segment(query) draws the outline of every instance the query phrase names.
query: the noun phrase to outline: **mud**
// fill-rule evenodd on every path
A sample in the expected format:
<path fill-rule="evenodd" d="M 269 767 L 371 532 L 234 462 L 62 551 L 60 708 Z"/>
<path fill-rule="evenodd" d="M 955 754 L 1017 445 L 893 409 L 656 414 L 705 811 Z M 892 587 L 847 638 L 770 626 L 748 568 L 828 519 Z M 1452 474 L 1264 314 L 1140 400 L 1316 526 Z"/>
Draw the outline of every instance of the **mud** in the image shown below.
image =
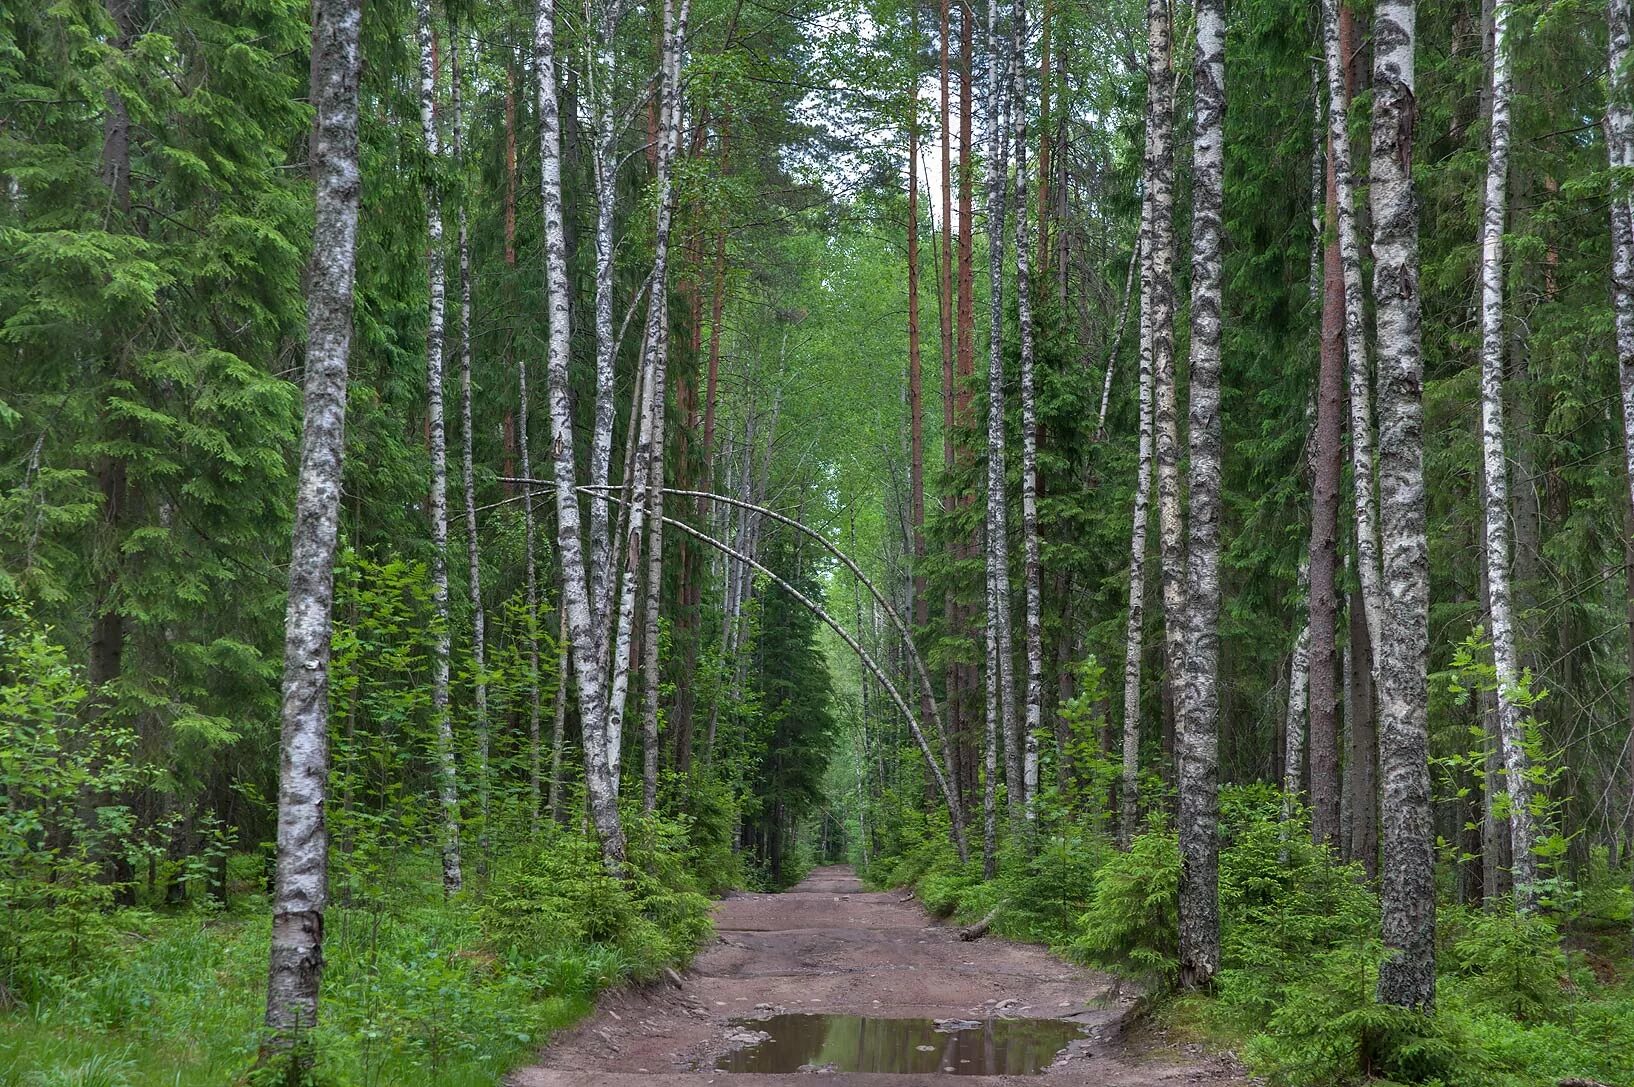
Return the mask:
<path fill-rule="evenodd" d="M 989 938 L 966 944 L 902 893 L 867 893 L 849 868 L 816 869 L 807 880 L 783 894 L 735 894 L 716 905 L 716 935 L 680 982 L 607 994 L 584 1024 L 557 1037 L 534 1065 L 514 1073 L 509 1087 L 784 1087 L 811 1083 L 813 1075 L 836 1087 L 984 1087 L 1003 1083 L 1044 1087 L 1143 1087 L 1246 1084 L 1229 1058 L 1128 1044 L 1122 1037 L 1139 995 L 1106 975 L 1067 964 L 1038 947 Z M 723 1071 L 774 1035 L 765 1028 L 774 1022 L 787 1038 L 791 1015 L 939 1021 L 954 1029 L 930 1055 L 939 1058 L 960 1029 L 984 1039 L 1015 1028 L 988 1025 L 1006 1020 L 1059 1021 L 1032 1027 L 1062 1031 L 1061 1038 L 1016 1046 L 1032 1074 L 1015 1074 L 1022 1065 L 994 1065 L 988 1074 L 916 1063 L 926 1039 L 909 1040 L 916 1027 L 874 1028 L 875 1051 L 859 1068 L 891 1064 L 890 1046 L 906 1046 L 892 1071 L 847 1071 L 820 1047 L 791 1071 L 787 1054 L 757 1070 Z"/>

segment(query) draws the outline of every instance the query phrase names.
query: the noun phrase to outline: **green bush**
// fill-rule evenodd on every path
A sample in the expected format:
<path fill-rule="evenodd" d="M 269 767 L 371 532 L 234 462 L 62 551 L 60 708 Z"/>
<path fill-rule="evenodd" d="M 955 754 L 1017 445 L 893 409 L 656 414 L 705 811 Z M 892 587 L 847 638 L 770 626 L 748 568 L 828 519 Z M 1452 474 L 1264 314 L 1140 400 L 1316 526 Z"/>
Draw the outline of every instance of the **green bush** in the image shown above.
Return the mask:
<path fill-rule="evenodd" d="M 1100 868 L 1091 907 L 1080 920 L 1080 931 L 1068 950 L 1081 959 L 1133 977 L 1165 981 L 1173 978 L 1178 970 L 1178 893 L 1180 858 L 1177 838 L 1155 818 L 1147 831 L 1133 839 L 1129 851 L 1113 854 Z"/>

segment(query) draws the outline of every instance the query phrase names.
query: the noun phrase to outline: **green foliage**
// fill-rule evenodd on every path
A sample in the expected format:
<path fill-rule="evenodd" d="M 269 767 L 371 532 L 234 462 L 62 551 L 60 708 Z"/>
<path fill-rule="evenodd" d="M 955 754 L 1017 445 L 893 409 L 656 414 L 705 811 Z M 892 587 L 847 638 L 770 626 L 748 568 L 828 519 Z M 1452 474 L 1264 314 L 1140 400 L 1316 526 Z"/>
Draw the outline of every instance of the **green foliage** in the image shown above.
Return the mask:
<path fill-rule="evenodd" d="M 1467 1002 L 1476 1009 L 1499 1012 L 1522 1022 L 1553 1018 L 1560 1008 L 1563 987 L 1568 983 L 1568 965 L 1556 925 L 1546 917 L 1519 913 L 1501 907 L 1487 912 L 1452 908 L 1442 912 L 1441 922 L 1445 927 L 1446 962 L 1443 972 L 1460 980 Z"/>
<path fill-rule="evenodd" d="M 1147 830 L 1133 839 L 1127 852 L 1113 853 L 1099 871 L 1093 901 L 1081 920 L 1081 933 L 1070 946 L 1075 957 L 1136 977 L 1167 982 L 1178 971 L 1178 895 L 1180 859 L 1177 837 L 1154 817 Z"/>

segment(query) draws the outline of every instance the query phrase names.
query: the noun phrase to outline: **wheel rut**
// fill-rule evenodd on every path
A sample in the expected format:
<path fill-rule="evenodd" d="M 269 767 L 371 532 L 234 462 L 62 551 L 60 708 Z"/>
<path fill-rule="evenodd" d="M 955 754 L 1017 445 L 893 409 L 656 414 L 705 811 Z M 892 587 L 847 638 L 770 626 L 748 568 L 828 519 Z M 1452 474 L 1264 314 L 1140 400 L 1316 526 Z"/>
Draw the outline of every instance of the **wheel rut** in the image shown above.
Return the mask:
<path fill-rule="evenodd" d="M 772 1087 L 819 1082 L 840 1087 L 978 1087 L 1001 1084 L 1047 1087 L 1144 1087 L 1245 1082 L 1229 1059 L 1130 1046 L 1121 1036 L 1136 996 L 1109 976 L 1064 962 L 1042 948 L 993 938 L 961 943 L 954 928 L 931 919 L 915 900 L 894 892 L 867 892 L 849 867 L 826 867 L 782 894 L 731 894 L 715 907 L 716 936 L 678 982 L 606 994 L 587 1021 L 555 1038 L 536 1064 L 512 1074 L 509 1087 Z M 768 1070 L 724 1071 L 729 1063 Z"/>

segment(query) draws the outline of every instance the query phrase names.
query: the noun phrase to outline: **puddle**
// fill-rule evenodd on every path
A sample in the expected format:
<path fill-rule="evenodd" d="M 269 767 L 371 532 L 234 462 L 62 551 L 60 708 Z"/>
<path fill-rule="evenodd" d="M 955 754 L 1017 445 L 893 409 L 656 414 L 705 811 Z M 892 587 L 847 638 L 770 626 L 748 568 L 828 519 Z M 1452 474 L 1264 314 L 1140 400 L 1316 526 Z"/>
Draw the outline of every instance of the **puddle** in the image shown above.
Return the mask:
<path fill-rule="evenodd" d="M 1071 1042 L 1085 1036 L 1081 1027 L 1073 1022 L 1044 1019 L 990 1019 L 985 1021 L 878 1018 L 848 1015 L 784 1014 L 739 1023 L 741 1030 L 768 1036 L 722 1056 L 714 1068 L 727 1072 L 782 1073 L 825 1071 L 848 1073 L 947 1073 L 973 1075 L 1028 1075 L 1040 1072 Z"/>

